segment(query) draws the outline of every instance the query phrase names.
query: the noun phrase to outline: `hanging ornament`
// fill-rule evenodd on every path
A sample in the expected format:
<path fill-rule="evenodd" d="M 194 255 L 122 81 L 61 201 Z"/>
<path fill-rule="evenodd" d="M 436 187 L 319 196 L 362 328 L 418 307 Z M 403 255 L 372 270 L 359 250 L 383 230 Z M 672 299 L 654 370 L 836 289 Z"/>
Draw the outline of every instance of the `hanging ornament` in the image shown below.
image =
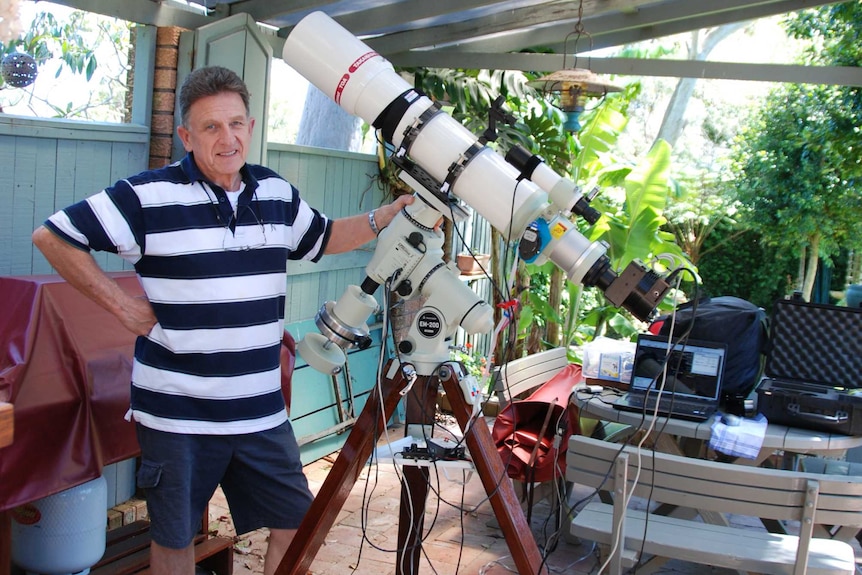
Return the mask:
<path fill-rule="evenodd" d="M 35 81 L 37 74 L 37 67 L 35 59 L 28 54 L 19 52 L 13 52 L 5 56 L 0 63 L 0 74 L 5 82 L 11 86 L 18 88 L 22 88 L 31 84 Z"/>
<path fill-rule="evenodd" d="M 620 92 L 620 88 L 606 81 L 587 69 L 575 68 L 570 68 L 557 71 L 527 83 L 532 87 L 539 89 L 543 93 L 559 93 L 559 108 L 566 113 L 566 120 L 563 127 L 567 131 L 575 133 L 581 131 L 580 116 L 585 108 L 585 99 L 590 98 L 600 98 L 611 92 Z"/>

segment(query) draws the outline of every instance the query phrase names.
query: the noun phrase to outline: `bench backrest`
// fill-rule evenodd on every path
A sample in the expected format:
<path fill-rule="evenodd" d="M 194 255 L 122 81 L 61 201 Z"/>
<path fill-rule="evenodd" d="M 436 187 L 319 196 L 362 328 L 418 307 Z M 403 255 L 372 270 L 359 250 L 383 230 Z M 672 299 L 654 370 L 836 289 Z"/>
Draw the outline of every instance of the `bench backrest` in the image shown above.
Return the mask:
<path fill-rule="evenodd" d="M 640 472 L 634 495 L 660 502 L 698 509 L 780 520 L 802 520 L 807 495 L 810 501 L 812 487 L 817 490 L 812 523 L 862 527 L 862 477 L 821 474 L 769 469 L 685 457 L 641 449 L 639 455 L 636 446 L 615 444 L 582 436 L 572 436 L 568 442 L 566 479 L 598 490 L 615 491 L 613 466 L 621 451 L 628 454 L 627 492 Z"/>
<path fill-rule="evenodd" d="M 501 408 L 511 402 L 512 398 L 534 389 L 546 382 L 568 365 L 567 352 L 566 347 L 558 347 L 509 362 L 501 366 L 495 372 L 494 389 L 499 398 Z"/>

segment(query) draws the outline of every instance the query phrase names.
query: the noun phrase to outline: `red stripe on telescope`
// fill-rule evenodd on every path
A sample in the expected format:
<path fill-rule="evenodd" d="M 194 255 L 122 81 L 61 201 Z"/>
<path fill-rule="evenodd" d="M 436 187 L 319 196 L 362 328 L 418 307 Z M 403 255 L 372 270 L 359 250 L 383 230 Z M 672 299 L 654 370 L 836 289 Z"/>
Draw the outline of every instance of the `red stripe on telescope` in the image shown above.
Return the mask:
<path fill-rule="evenodd" d="M 340 101 L 344 90 L 346 87 L 350 79 L 350 74 L 354 73 L 367 61 L 379 55 L 376 51 L 370 51 L 357 58 L 348 68 L 348 73 L 345 73 L 339 81 L 334 94 L 334 101 L 340 105 Z"/>
<path fill-rule="evenodd" d="M 370 59 L 379 55 L 374 51 L 369 51 L 358 58 L 347 70 L 351 73 L 356 72 L 360 66 Z"/>

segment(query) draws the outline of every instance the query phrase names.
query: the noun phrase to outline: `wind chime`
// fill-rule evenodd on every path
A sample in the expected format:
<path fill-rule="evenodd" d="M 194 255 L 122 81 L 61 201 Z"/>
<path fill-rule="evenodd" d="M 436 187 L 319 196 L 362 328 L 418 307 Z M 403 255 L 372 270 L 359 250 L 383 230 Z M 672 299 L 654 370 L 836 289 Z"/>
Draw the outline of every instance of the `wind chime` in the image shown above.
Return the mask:
<path fill-rule="evenodd" d="M 34 83 L 37 73 L 37 65 L 35 60 L 31 55 L 20 52 L 11 52 L 3 57 L 0 63 L 0 74 L 7 85 L 17 88 L 22 88 Z M 19 37 L 22 31 L 20 20 L 20 0 L 4 0 L 0 5 L 0 43 L 5 44 Z"/>

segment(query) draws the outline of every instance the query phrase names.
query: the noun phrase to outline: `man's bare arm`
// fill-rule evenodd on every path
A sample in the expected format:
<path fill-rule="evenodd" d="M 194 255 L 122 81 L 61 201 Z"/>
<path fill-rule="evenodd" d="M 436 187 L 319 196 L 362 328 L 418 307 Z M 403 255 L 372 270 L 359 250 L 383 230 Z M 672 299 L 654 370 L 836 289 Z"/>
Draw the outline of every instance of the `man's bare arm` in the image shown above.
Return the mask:
<path fill-rule="evenodd" d="M 332 231 L 324 253 L 329 254 L 343 253 L 359 247 L 372 240 L 376 237 L 369 224 L 368 213 L 359 215 L 336 219 L 332 223 Z M 411 204 L 414 200 L 412 195 L 401 196 L 391 203 L 376 209 L 374 215 L 376 226 L 381 230 L 386 227 L 404 206 Z"/>
<path fill-rule="evenodd" d="M 71 245 L 43 226 L 33 232 L 32 241 L 58 273 L 72 286 L 115 316 L 127 329 L 138 335 L 147 335 L 157 321 L 150 304 L 146 299 L 131 296 L 101 270 L 91 254 Z"/>

